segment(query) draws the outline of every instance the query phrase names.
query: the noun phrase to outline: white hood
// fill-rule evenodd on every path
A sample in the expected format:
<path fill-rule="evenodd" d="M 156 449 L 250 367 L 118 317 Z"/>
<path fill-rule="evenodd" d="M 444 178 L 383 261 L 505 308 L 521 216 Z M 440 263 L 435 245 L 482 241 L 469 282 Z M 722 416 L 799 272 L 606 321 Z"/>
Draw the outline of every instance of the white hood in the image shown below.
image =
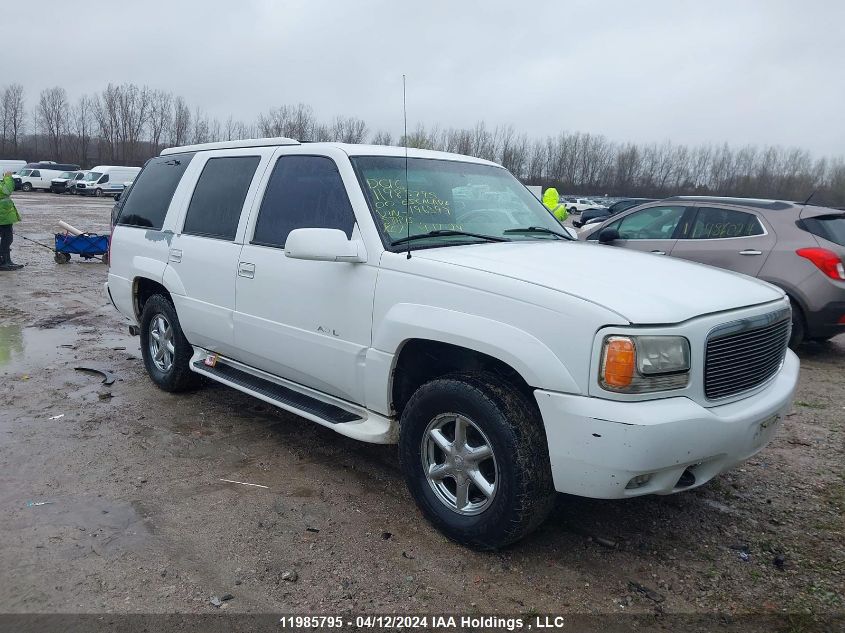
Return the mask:
<path fill-rule="evenodd" d="M 775 301 L 785 296 L 777 287 L 750 277 L 700 264 L 657 255 L 579 242 L 527 242 L 493 243 L 421 250 L 414 251 L 413 257 L 509 277 L 562 292 L 602 306 L 619 314 L 633 324 L 678 323 L 697 316 Z"/>

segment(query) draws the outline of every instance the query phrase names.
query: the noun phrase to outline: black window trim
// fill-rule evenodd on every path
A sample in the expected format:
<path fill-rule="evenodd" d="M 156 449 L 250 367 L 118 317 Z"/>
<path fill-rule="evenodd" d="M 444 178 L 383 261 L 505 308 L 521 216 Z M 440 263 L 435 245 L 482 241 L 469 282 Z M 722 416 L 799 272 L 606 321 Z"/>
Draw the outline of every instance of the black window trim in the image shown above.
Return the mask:
<path fill-rule="evenodd" d="M 266 197 L 267 189 L 273 176 L 274 171 L 280 160 L 286 157 L 303 157 L 324 158 L 330 160 L 336 169 L 351 209 L 353 221 L 352 228 L 352 234 L 358 222 L 354 207 L 346 185 L 337 162 L 333 157 L 326 154 L 310 153 L 283 153 L 276 156 L 275 161 L 268 165 L 265 171 L 266 177 L 260 203 L 259 202 L 252 226 L 251 235 L 248 244 L 254 246 L 279 250 L 283 250 L 286 246 L 258 241 L 254 239 L 255 233 L 263 204 Z M 246 243 L 246 235 L 244 240 Z"/>
<path fill-rule="evenodd" d="M 256 177 L 259 173 L 259 168 L 263 156 L 259 155 L 225 155 L 221 156 L 212 156 L 207 158 L 198 177 L 196 179 L 191 193 L 191 197 L 186 207 L 178 233 L 180 235 L 196 237 L 207 239 L 213 239 L 224 242 L 236 243 L 237 237 L 237 230 L 242 218 L 250 189 Z M 195 232 L 186 232 L 184 228 L 186 222 L 188 218 L 188 213 L 198 185 L 209 162 L 213 160 L 223 158 L 258 158 L 259 160 L 252 178 L 247 188 L 241 210 L 235 230 L 235 234 L 232 239 L 228 239 L 219 235 Z"/>
<path fill-rule="evenodd" d="M 678 238 L 688 242 L 700 242 L 705 241 L 710 242 L 716 240 L 731 240 L 755 238 L 762 238 L 769 235 L 768 228 L 759 215 L 752 210 L 748 209 L 736 208 L 729 205 L 723 205 L 716 203 L 700 205 L 694 207 L 694 213 L 689 223 L 685 234 Z M 757 220 L 758 224 L 763 230 L 762 234 L 749 235 L 729 237 L 705 238 L 697 238 L 685 237 L 692 229 L 698 217 L 700 211 L 705 208 L 712 208 L 738 212 L 753 216 Z"/>

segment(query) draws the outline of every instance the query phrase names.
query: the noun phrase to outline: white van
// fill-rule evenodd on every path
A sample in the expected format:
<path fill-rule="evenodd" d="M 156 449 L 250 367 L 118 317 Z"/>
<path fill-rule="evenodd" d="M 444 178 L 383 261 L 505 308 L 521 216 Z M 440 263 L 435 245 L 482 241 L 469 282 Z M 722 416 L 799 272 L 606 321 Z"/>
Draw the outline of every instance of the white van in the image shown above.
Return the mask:
<path fill-rule="evenodd" d="M 13 175 L 16 190 L 20 189 L 25 192 L 39 189 L 45 191 L 50 191 L 52 184 L 52 179 L 57 178 L 63 173 L 69 171 L 77 171 L 80 169 L 79 165 L 73 164 L 63 164 L 52 162 L 40 162 L 36 163 L 29 163 Z"/>
<path fill-rule="evenodd" d="M 0 160 L 0 176 L 8 172 L 16 173 L 21 169 L 25 167 L 27 163 L 23 160 Z"/>
<path fill-rule="evenodd" d="M 99 197 L 105 195 L 114 195 L 123 191 L 126 182 L 134 179 L 140 171 L 140 167 L 113 166 L 103 165 L 92 168 L 76 185 L 76 193 L 84 195 L 93 195 Z"/>

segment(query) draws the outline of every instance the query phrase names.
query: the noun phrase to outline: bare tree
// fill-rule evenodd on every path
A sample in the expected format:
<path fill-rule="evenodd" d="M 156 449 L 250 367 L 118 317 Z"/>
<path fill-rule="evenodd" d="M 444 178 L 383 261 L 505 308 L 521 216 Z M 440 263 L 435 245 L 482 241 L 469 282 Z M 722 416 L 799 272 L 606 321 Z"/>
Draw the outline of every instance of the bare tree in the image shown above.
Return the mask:
<path fill-rule="evenodd" d="M 24 94 L 23 87 L 19 84 L 12 84 L 3 90 L 2 96 L 3 142 L 3 151 L 10 147 L 12 152 L 16 154 L 19 148 L 19 143 L 24 130 L 26 111 L 25 113 Z"/>
<path fill-rule="evenodd" d="M 72 126 L 75 142 L 75 158 L 80 165 L 84 166 L 89 164 L 89 153 L 94 125 L 94 100 L 90 97 L 84 94 L 78 101 L 74 107 L 71 114 Z"/>
<path fill-rule="evenodd" d="M 67 130 L 68 118 L 68 104 L 66 90 L 60 86 L 41 91 L 38 108 L 41 121 L 49 139 L 54 157 L 60 158 L 63 138 Z"/>
<path fill-rule="evenodd" d="M 160 149 L 164 134 L 171 124 L 173 115 L 173 98 L 171 94 L 157 89 L 150 94 L 150 112 L 148 120 L 149 139 L 152 151 L 152 154 L 157 154 Z"/>
<path fill-rule="evenodd" d="M 191 129 L 191 115 L 189 107 L 181 96 L 177 96 L 174 103 L 172 122 L 170 126 L 170 146 L 181 146 L 187 144 Z"/>

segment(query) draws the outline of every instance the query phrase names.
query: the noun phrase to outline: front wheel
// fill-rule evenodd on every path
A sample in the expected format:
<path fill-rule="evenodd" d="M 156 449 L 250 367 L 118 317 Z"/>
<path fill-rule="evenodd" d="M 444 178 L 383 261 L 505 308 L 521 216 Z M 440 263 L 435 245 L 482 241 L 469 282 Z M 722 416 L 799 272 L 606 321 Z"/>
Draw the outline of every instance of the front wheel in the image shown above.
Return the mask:
<path fill-rule="evenodd" d="M 404 409 L 400 424 L 399 457 L 408 488 L 427 519 L 448 537 L 464 545 L 481 549 L 496 549 L 519 540 L 542 523 L 552 506 L 554 495 L 547 443 L 539 412 L 529 399 L 508 383 L 490 373 L 453 374 L 428 382 L 418 389 Z"/>
<path fill-rule="evenodd" d="M 199 376 L 190 370 L 189 366 L 192 355 L 192 347 L 183 334 L 174 306 L 166 297 L 158 294 L 152 296 L 145 302 L 141 317 L 141 349 L 145 367 L 152 380 L 163 390 L 173 392 L 185 391 L 196 387 L 199 383 Z"/>
<path fill-rule="evenodd" d="M 21 190 L 24 192 L 30 192 L 32 191 L 32 187 L 31 183 L 22 183 Z"/>
<path fill-rule="evenodd" d="M 95 196 L 98 197 L 102 197 L 103 193 L 102 189 L 98 188 L 95 191 Z"/>

